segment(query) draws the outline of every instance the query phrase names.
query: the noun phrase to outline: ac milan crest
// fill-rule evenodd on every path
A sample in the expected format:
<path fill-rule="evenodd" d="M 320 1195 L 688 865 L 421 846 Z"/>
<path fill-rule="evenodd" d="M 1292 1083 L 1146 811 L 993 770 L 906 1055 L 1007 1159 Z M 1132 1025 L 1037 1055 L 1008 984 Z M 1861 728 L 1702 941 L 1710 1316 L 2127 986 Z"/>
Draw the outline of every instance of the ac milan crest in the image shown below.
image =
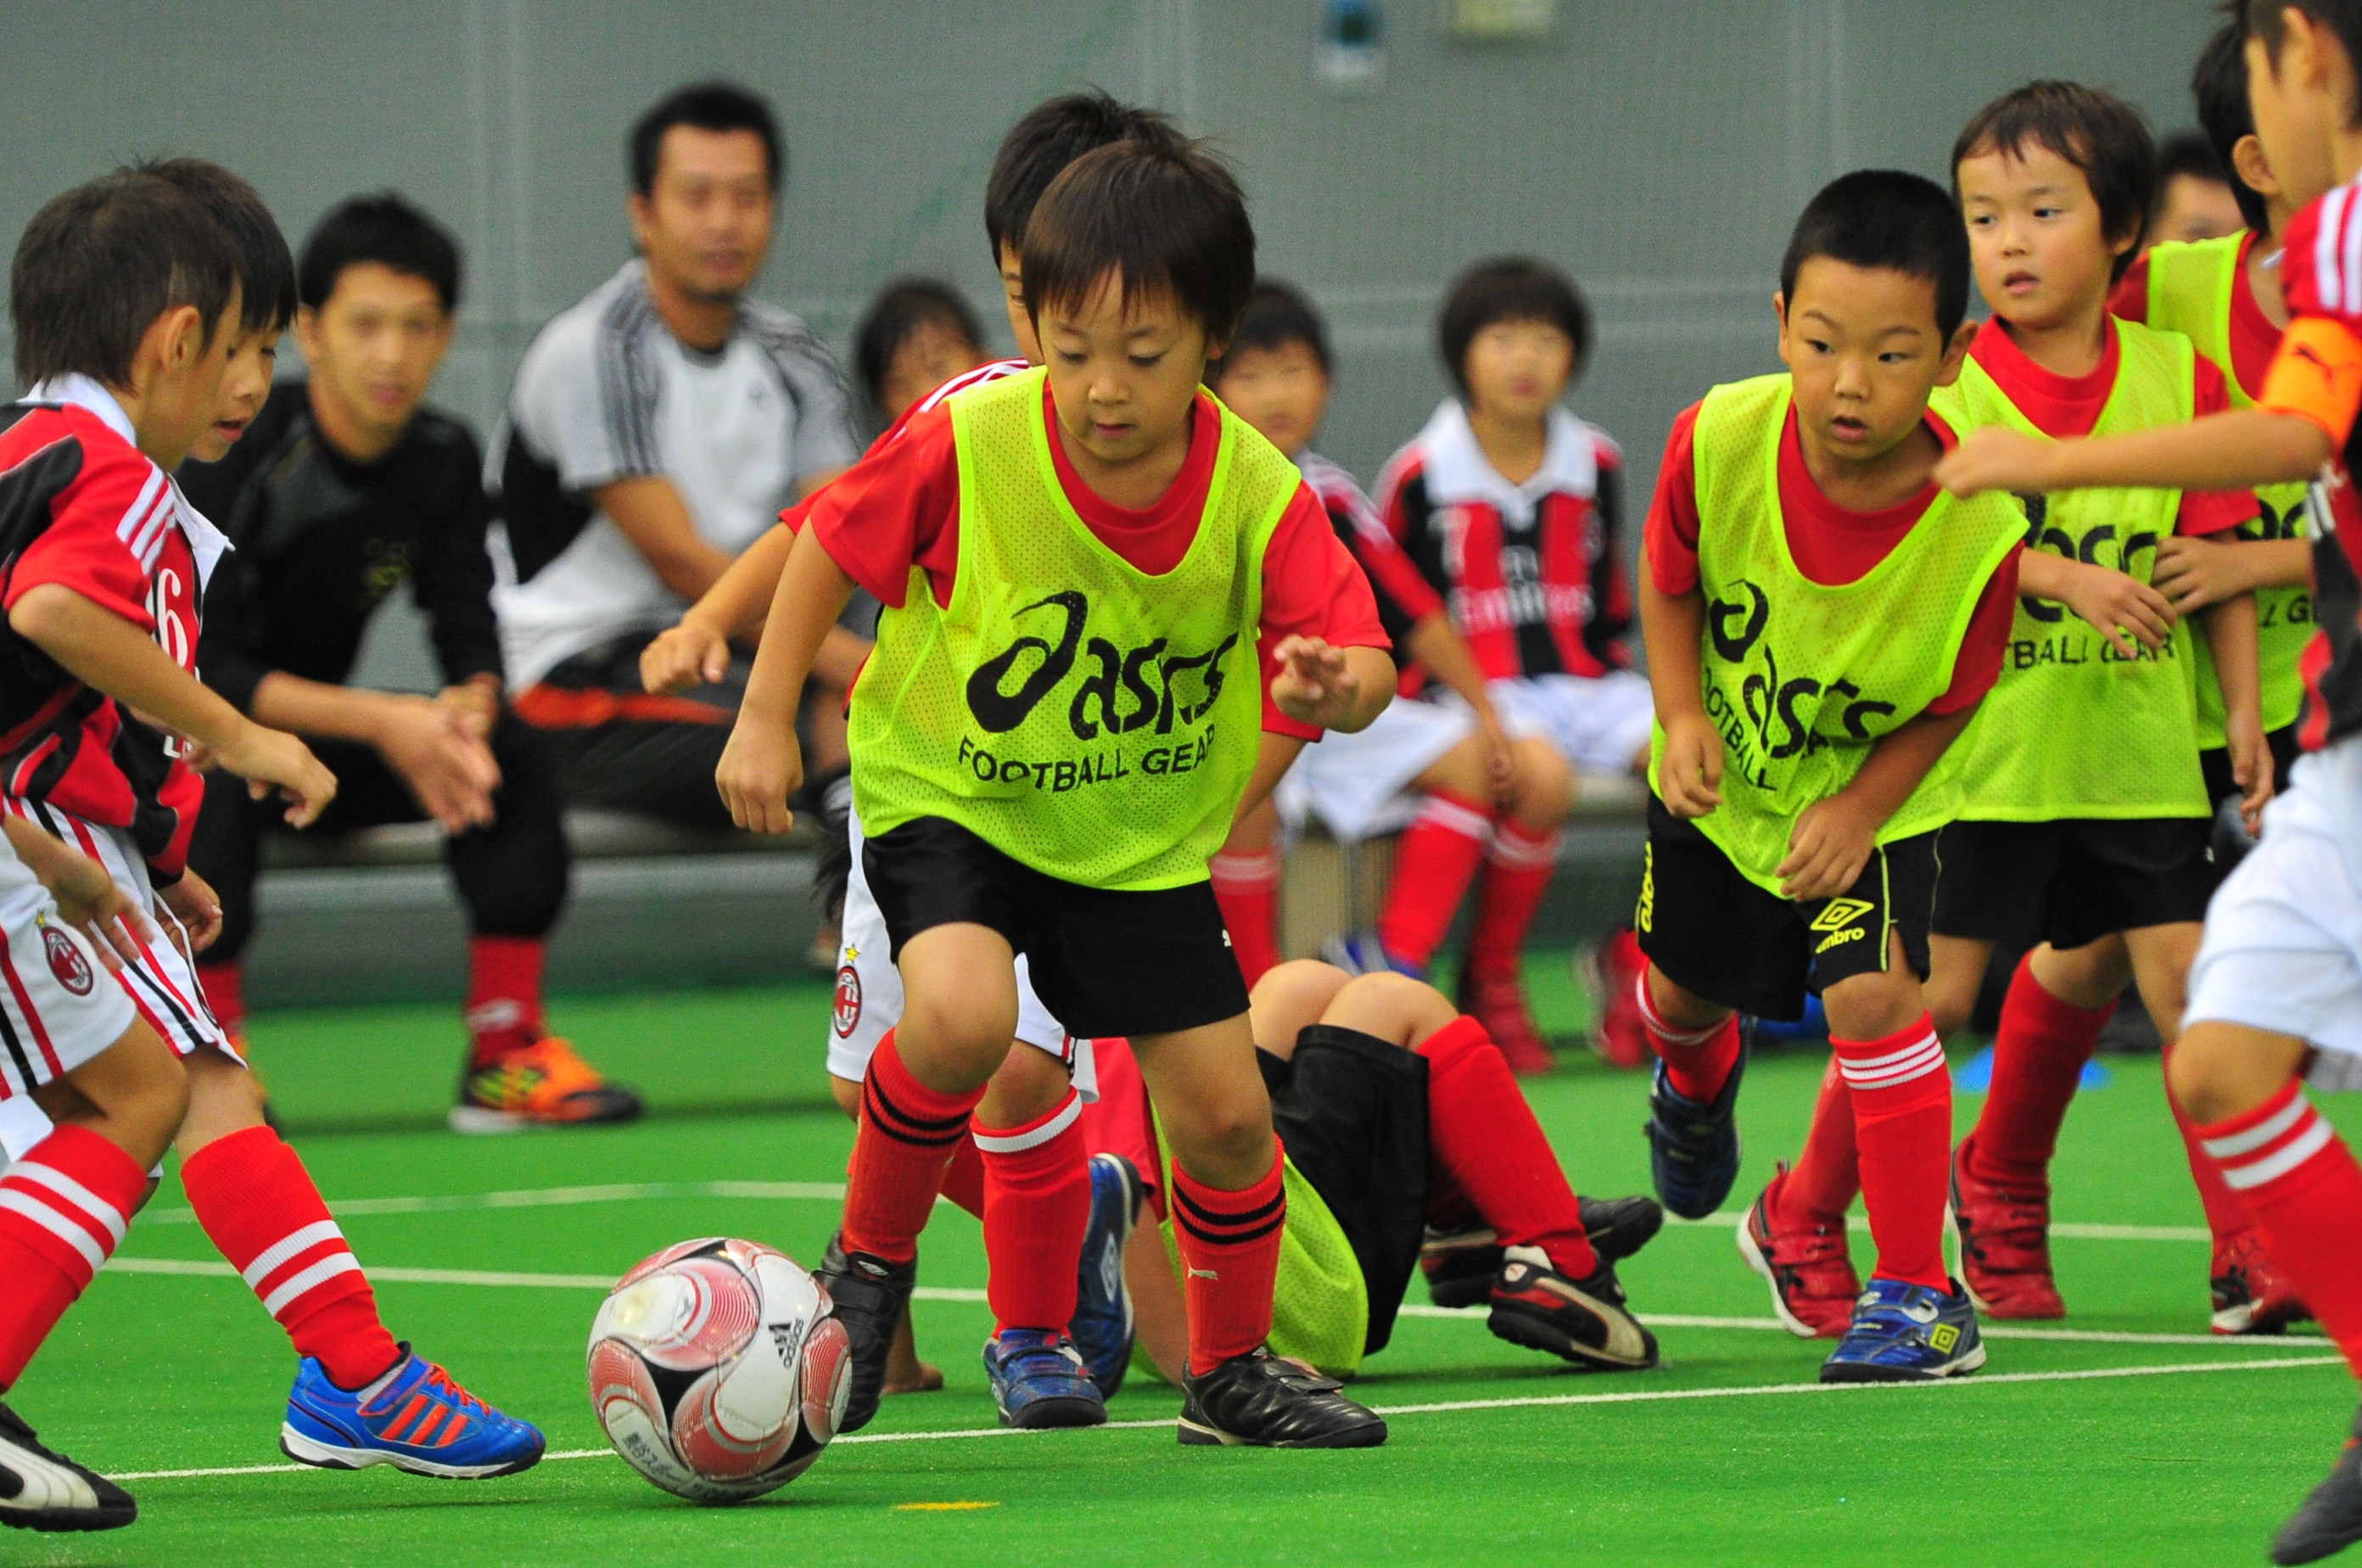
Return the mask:
<path fill-rule="evenodd" d="M 89 996 L 94 988 L 95 977 L 92 965 L 80 947 L 61 930 L 45 924 L 42 929 L 46 956 L 52 973 L 61 985 L 75 996 Z"/>
<path fill-rule="evenodd" d="M 842 966 L 837 973 L 833 1009 L 833 1028 L 838 1038 L 849 1038 L 860 1021 L 863 1005 L 862 982 L 855 966 L 849 963 Z"/>

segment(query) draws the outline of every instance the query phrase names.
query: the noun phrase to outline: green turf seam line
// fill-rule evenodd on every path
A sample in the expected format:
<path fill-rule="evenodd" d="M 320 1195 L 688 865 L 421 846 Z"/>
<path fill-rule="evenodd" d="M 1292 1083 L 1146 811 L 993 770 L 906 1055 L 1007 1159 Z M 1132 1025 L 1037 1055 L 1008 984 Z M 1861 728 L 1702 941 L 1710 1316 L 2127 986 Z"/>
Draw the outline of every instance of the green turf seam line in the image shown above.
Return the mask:
<path fill-rule="evenodd" d="M 2309 1368 L 2343 1364 L 2342 1356 L 2326 1355 L 2265 1361 L 2224 1362 L 1975 1375 L 1907 1384 L 1822 1384 L 1817 1382 L 1438 1402 L 1373 1407 L 1376 1413 L 1388 1417 L 1528 1408 L 1777 1396 L 1972 1388 L 2039 1383 Z M 1039 1436 L 1041 1430 L 998 1427 L 889 1433 L 865 1433 L 838 1438 L 832 1446 Z M 120 1473 L 109 1478 L 120 1482 L 245 1476 L 303 1473 L 313 1468 L 291 1463 Z M 612 1449 L 555 1451 L 543 1456 L 546 1463 L 615 1457 Z M 1088 1431 L 1171 1429 L 1173 1419 L 1110 1421 Z"/>

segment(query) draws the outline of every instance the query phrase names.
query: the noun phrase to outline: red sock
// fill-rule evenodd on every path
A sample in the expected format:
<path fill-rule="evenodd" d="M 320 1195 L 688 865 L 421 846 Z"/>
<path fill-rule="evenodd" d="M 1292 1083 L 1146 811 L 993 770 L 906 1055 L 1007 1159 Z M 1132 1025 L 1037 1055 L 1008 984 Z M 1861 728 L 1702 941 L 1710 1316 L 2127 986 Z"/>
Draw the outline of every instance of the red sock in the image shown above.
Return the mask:
<path fill-rule="evenodd" d="M 1072 1090 L 1056 1109 L 1020 1128 L 999 1130 L 976 1123 L 972 1142 L 982 1153 L 985 1193 L 983 1224 L 988 1274 L 988 1297 L 999 1329 L 1064 1330 L 1074 1317 L 1083 1240 L 1089 1222 L 1092 1189 L 1088 1153 L 1079 1123 L 1081 1093 Z"/>
<path fill-rule="evenodd" d="M 513 1052 L 530 1046 L 544 1034 L 542 988 L 546 943 L 544 938 L 476 935 L 469 940 L 470 988 L 465 1016 L 471 1038 L 471 1066 L 482 1067 Z"/>
<path fill-rule="evenodd" d="M 1643 1025 L 1651 1047 L 1666 1066 L 1669 1084 L 1676 1092 L 1699 1104 L 1709 1103 L 1720 1093 L 1738 1060 L 1740 1043 L 1737 1015 L 1701 1029 L 1679 1030 L 1661 1020 L 1650 993 L 1648 976 L 1653 969 L 1644 969 L 1635 982 Z"/>
<path fill-rule="evenodd" d="M 56 1323 L 116 1250 L 146 1189 L 147 1175 L 116 1144 L 85 1128 L 60 1125 L 0 1176 L 0 1276 L 7 1285 L 0 1293 L 0 1392 L 12 1386 Z"/>
<path fill-rule="evenodd" d="M 2347 1146 L 2292 1081 L 2262 1106 L 2221 1122 L 2198 1128 L 2204 1147 L 2260 1234 L 2268 1253 L 2292 1280 L 2298 1294 L 2342 1351 L 2356 1375 L 2362 1375 L 2362 1174 Z"/>
<path fill-rule="evenodd" d="M 1217 854 L 1209 862 L 1210 881 L 1243 977 L 1250 988 L 1279 961 L 1278 903 L 1284 859 L 1275 847 L 1254 852 Z"/>
<path fill-rule="evenodd" d="M 983 1088 L 964 1095 L 944 1095 L 921 1084 L 900 1060 L 895 1032 L 889 1029 L 873 1054 L 864 1085 L 863 1109 L 850 1169 L 843 1228 L 844 1246 L 899 1264 L 914 1260 L 917 1238 L 926 1223 L 957 1144 L 969 1137 L 971 1114 L 983 1097 Z"/>
<path fill-rule="evenodd" d="M 1520 971 L 1523 943 L 1555 870 L 1560 839 L 1554 830 L 1539 833 L 1506 819 L 1496 828 L 1485 858 L 1467 958 L 1468 972 L 1476 978 L 1516 977 Z"/>
<path fill-rule="evenodd" d="M 1824 1077 L 1805 1145 L 1780 1187 L 1780 1214 L 1801 1221 L 1836 1224 L 1843 1219 L 1860 1187 L 1860 1162 L 1857 1151 L 1854 1105 L 1838 1058 L 1833 1055 Z"/>
<path fill-rule="evenodd" d="M 370 1284 L 297 1154 L 268 1127 L 253 1127 L 213 1142 L 182 1163 L 182 1186 L 203 1228 L 290 1336 L 300 1354 L 317 1359 L 332 1381 L 347 1390 L 364 1387 L 400 1360 L 400 1349 L 379 1318 Z"/>
<path fill-rule="evenodd" d="M 1830 1041 L 1851 1098 L 1862 1191 L 1878 1254 L 1875 1276 L 1942 1289 L 1950 1287 L 1941 1244 L 1948 1183 L 1951 1080 L 1931 1019 L 1925 1014 L 1913 1024 L 1883 1038 L 1866 1042 Z"/>
<path fill-rule="evenodd" d="M 984 1217 L 985 1193 L 985 1169 L 981 1154 L 971 1137 L 960 1139 L 954 1146 L 952 1157 L 941 1183 L 940 1195 L 965 1211 L 980 1220 Z"/>
<path fill-rule="evenodd" d="M 224 1029 L 234 1035 L 242 1036 L 246 1026 L 247 1011 L 242 990 L 242 961 L 234 959 L 221 962 L 201 962 L 196 966 L 196 973 L 206 1004 Z"/>
<path fill-rule="evenodd" d="M 1543 1132 L 1497 1048 L 1476 1019 L 1462 1016 L 1431 1035 L 1417 1048 L 1429 1064 L 1429 1118 L 1432 1162 L 1493 1230 L 1501 1244 L 1540 1246 L 1561 1273 L 1579 1280 L 1597 1270 L 1597 1259 L 1585 1235 L 1577 1200 Z"/>
<path fill-rule="evenodd" d="M 2047 991 L 2032 972 L 2030 954 L 2017 966 L 2005 997 L 1994 1042 L 1992 1069 L 1986 1103 L 1976 1125 L 1968 1159 L 1971 1172 L 1980 1178 L 2008 1187 L 2047 1190 L 2048 1168 L 2065 1113 L 2115 1003 L 2093 1010 L 2075 1007 Z"/>
<path fill-rule="evenodd" d="M 1276 1146 L 1272 1165 L 1261 1181 L 1236 1193 L 1205 1187 L 1175 1163 L 1169 1205 L 1185 1268 L 1185 1296 L 1189 1329 L 1188 1371 L 1200 1375 L 1222 1363 L 1252 1353 L 1269 1337 L 1273 1318 L 1273 1297 L 1286 1213 L 1282 1160 Z"/>
<path fill-rule="evenodd" d="M 2254 1227 L 2245 1207 L 2230 1190 L 2214 1161 L 2205 1154 L 2198 1127 L 2169 1092 L 2166 1095 L 2178 1129 L 2183 1138 L 2188 1160 L 2215 1247 L 2215 1264 L 2223 1264 L 2225 1243 Z M 2163 1048 L 2162 1060 L 2169 1072 L 2174 1046 L 2168 1044 Z"/>
<path fill-rule="evenodd" d="M 1487 806 L 1441 791 L 1433 792 L 1398 843 L 1390 889 L 1376 929 L 1388 955 L 1424 967 L 1440 944 L 1480 865 L 1492 834 L 1492 812 Z"/>

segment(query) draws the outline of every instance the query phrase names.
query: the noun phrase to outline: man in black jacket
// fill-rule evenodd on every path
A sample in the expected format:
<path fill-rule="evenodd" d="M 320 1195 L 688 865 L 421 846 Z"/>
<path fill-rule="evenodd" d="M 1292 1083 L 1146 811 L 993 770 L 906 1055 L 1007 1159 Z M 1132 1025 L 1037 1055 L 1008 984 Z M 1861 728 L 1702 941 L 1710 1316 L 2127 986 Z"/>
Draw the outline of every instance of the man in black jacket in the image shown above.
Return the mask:
<path fill-rule="evenodd" d="M 606 1081 L 543 1026 L 542 976 L 546 940 L 565 899 L 569 870 L 554 768 L 533 732 L 505 709 L 479 450 L 463 425 L 420 404 L 451 338 L 460 279 L 458 249 L 445 230 L 398 196 L 353 198 L 327 214 L 307 240 L 298 264 L 297 335 L 310 379 L 281 382 L 221 463 L 186 465 L 179 477 L 186 493 L 236 544 L 211 582 L 200 659 L 204 681 L 256 720 L 304 734 L 341 781 L 339 796 L 315 833 L 431 818 L 445 830 L 447 860 L 470 916 L 469 1059 L 450 1123 L 463 1132 L 630 1119 L 642 1108 L 635 1094 Z M 255 923 L 253 893 L 259 843 L 274 816 L 227 773 L 211 775 L 190 859 L 223 899 L 224 932 L 200 968 L 208 999 L 233 1030 L 243 1024 L 239 956 Z M 429 619 L 446 687 L 433 697 L 380 692 L 348 685 L 369 620 L 383 599 L 406 580 Z"/>

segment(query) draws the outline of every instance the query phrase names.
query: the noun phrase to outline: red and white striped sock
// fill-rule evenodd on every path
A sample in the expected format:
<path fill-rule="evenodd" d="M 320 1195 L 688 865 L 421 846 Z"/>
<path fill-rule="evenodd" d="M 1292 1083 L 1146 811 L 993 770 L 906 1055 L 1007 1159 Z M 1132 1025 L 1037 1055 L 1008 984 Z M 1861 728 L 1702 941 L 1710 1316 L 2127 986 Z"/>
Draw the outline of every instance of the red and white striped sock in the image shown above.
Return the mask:
<path fill-rule="evenodd" d="M 0 1392 L 13 1385 L 45 1338 L 119 1244 L 148 1183 L 146 1174 L 116 1145 L 85 1128 L 59 1126 L 0 1176 L 0 1278 L 7 1284 L 0 1292 Z"/>
<path fill-rule="evenodd" d="M 1275 846 L 1260 850 L 1216 854 L 1208 864 L 1210 881 L 1243 977 L 1250 988 L 1280 960 L 1278 928 L 1278 901 L 1285 860 Z"/>
<path fill-rule="evenodd" d="M 995 1130 L 976 1120 L 972 1142 L 981 1154 L 984 1177 L 983 1230 L 988 1271 L 988 1296 L 999 1330 L 1015 1328 L 1052 1331 L 1065 1329 L 1076 1313 L 1078 1269 L 1091 1208 L 1089 1154 L 1079 1121 L 1083 1103 L 1080 1092 L 1072 1090 L 1055 1109 L 1021 1127 Z"/>
<path fill-rule="evenodd" d="M 1852 1102 L 1861 1187 L 1878 1254 L 1876 1276 L 1943 1290 L 1950 1286 L 1941 1245 L 1948 1183 L 1951 1082 L 1942 1047 L 1927 1014 L 1904 1030 L 1871 1041 L 1830 1040 Z"/>
<path fill-rule="evenodd" d="M 2292 1279 L 2299 1296 L 2339 1347 L 2357 1376 L 2362 1375 L 2362 1173 L 2348 1147 L 2303 1095 L 2301 1084 L 2293 1079 L 2270 1099 L 2244 1114 L 2198 1128 L 2202 1148 L 2254 1223 L 2270 1257 Z"/>
<path fill-rule="evenodd" d="M 361 1389 L 392 1368 L 402 1355 L 399 1347 L 381 1321 L 369 1281 L 296 1153 L 267 1127 L 254 1127 L 213 1142 L 182 1162 L 182 1182 L 201 1226 L 292 1339 L 299 1353 L 318 1360 L 333 1383 L 346 1389 Z"/>
<path fill-rule="evenodd" d="M 1650 969 L 1643 969 L 1634 983 L 1645 1033 L 1652 1049 L 1665 1064 L 1669 1085 L 1678 1093 L 1701 1105 L 1710 1103 L 1720 1093 L 1737 1062 L 1741 1043 L 1736 1014 L 1710 1026 L 1683 1030 L 1666 1022 L 1656 1007 L 1649 987 Z"/>
<path fill-rule="evenodd" d="M 1497 827 L 1485 858 L 1466 963 L 1471 977 L 1483 979 L 1515 978 L 1520 972 L 1523 943 L 1555 872 L 1560 841 L 1555 830 L 1536 831 L 1511 821 L 1503 821 Z"/>
<path fill-rule="evenodd" d="M 1467 889 L 1480 867 L 1493 832 L 1493 815 L 1486 805 L 1440 791 L 1432 793 L 1399 841 L 1388 895 L 1377 924 L 1381 941 L 1390 956 L 1424 966 L 1443 941 Z"/>

